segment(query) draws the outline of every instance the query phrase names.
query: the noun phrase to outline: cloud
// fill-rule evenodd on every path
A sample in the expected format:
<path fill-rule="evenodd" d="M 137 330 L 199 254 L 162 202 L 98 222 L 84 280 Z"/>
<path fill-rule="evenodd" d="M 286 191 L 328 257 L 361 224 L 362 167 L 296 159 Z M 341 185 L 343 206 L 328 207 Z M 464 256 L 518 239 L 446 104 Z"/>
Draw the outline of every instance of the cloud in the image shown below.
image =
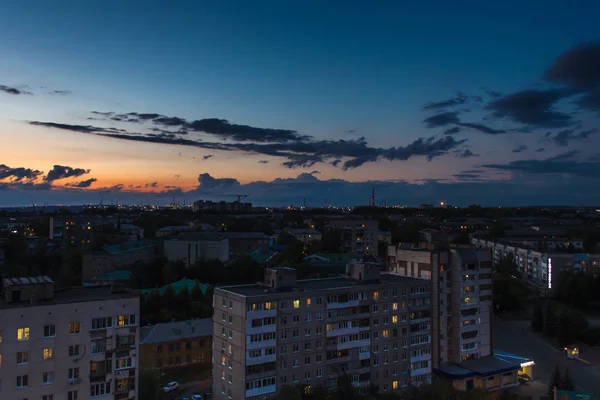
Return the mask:
<path fill-rule="evenodd" d="M 77 125 L 65 124 L 49 122 L 33 121 L 27 122 L 32 125 L 58 129 L 67 130 L 80 133 L 86 133 L 95 134 L 110 133 L 108 134 L 127 132 L 123 129 L 98 127 L 89 125 Z"/>
<path fill-rule="evenodd" d="M 563 84 L 580 91 L 587 91 L 593 88 L 600 86 L 600 42 L 591 42 L 578 45 L 561 54 L 545 72 L 543 76 L 545 80 L 555 83 Z"/>
<path fill-rule="evenodd" d="M 534 151 L 539 153 L 540 152 L 544 152 L 545 150 L 545 148 L 539 148 Z"/>
<path fill-rule="evenodd" d="M 461 127 L 473 129 L 487 134 L 491 134 L 493 135 L 506 133 L 506 131 L 504 130 L 500 130 L 494 129 L 482 124 L 474 123 L 461 123 L 459 124 Z"/>
<path fill-rule="evenodd" d="M 0 164 L 0 181 L 7 180 L 15 182 L 30 181 L 34 180 L 41 176 L 43 172 L 38 170 L 34 170 L 30 168 L 18 167 L 12 168 L 4 164 Z"/>
<path fill-rule="evenodd" d="M 520 123 L 540 127 L 546 127 L 553 128 L 567 126 L 571 121 L 571 117 L 568 115 L 553 109 L 554 104 L 559 100 L 574 94 L 570 91 L 561 89 L 555 89 L 541 90 L 531 89 L 510 94 L 490 102 L 485 108 L 490 110 L 495 118 L 505 118 Z"/>
<path fill-rule="evenodd" d="M 143 186 L 146 188 L 156 188 L 158 186 L 158 182 L 150 182 L 152 183 L 147 183 Z"/>
<path fill-rule="evenodd" d="M 477 173 L 474 173 L 463 172 L 455 174 L 452 176 L 458 179 L 466 181 L 481 180 L 481 175 Z"/>
<path fill-rule="evenodd" d="M 66 186 L 74 187 L 79 188 L 87 188 L 91 186 L 94 182 L 98 182 L 96 178 L 91 178 L 86 180 L 74 183 L 67 184 Z"/>
<path fill-rule="evenodd" d="M 479 155 L 474 153 L 469 149 L 463 149 L 465 150 L 460 150 L 455 152 L 456 156 L 460 158 L 464 158 L 479 157 Z"/>
<path fill-rule="evenodd" d="M 69 95 L 73 93 L 72 91 L 64 90 L 55 90 L 50 92 L 49 93 L 49 94 L 56 95 L 60 95 L 64 96 L 65 95 Z"/>
<path fill-rule="evenodd" d="M 507 164 L 492 164 L 482 165 L 482 167 L 493 169 L 526 173 L 531 174 L 551 175 L 562 174 L 580 178 L 598 178 L 600 169 L 600 160 L 592 161 L 581 161 L 572 158 L 579 153 L 575 149 L 543 160 L 531 159 L 514 161 Z"/>
<path fill-rule="evenodd" d="M 259 160 L 258 163 L 263 164 L 268 164 L 269 162 L 269 160 Z"/>
<path fill-rule="evenodd" d="M 544 137 L 547 142 L 553 143 L 561 147 L 567 147 L 571 141 L 583 141 L 588 140 L 589 136 L 597 132 L 597 130 L 593 129 L 582 131 L 578 133 L 575 133 L 575 129 L 566 129 L 556 133 L 548 132 Z"/>
<path fill-rule="evenodd" d="M 216 189 L 229 189 L 235 187 L 240 186 L 240 182 L 236 179 L 232 178 L 215 178 L 207 173 L 203 173 L 198 176 L 199 188 L 200 190 L 204 191 Z"/>
<path fill-rule="evenodd" d="M 2 92 L 13 95 L 22 95 L 20 94 L 32 95 L 32 93 L 30 92 L 24 91 L 20 89 L 4 85 L 0 85 L 0 92 Z"/>
<path fill-rule="evenodd" d="M 57 180 L 74 177 L 78 177 L 86 174 L 90 172 L 90 169 L 86 170 L 81 168 L 73 168 L 68 166 L 54 165 L 52 169 L 47 174 L 47 176 L 43 179 L 48 182 L 52 182 Z"/>
<path fill-rule="evenodd" d="M 321 174 L 321 172 L 317 170 L 312 170 L 314 171 L 310 172 L 311 175 L 320 174 Z"/>
<path fill-rule="evenodd" d="M 424 119 L 423 122 L 427 128 L 434 128 L 445 127 L 449 125 L 458 125 L 448 129 L 443 133 L 448 135 L 460 132 L 460 127 L 476 130 L 488 134 L 501 134 L 507 132 L 503 130 L 497 130 L 479 123 L 460 122 L 459 113 L 460 112 L 455 111 L 451 112 L 446 112 L 434 115 Z"/>
<path fill-rule="evenodd" d="M 423 110 L 434 110 L 441 109 L 449 107 L 461 105 L 466 103 L 468 99 L 464 93 L 458 92 L 456 97 L 446 100 L 438 102 L 428 102 L 423 106 Z"/>
<path fill-rule="evenodd" d="M 514 153 L 520 153 L 526 150 L 527 150 L 528 147 L 525 145 L 519 145 L 519 146 L 511 151 Z"/>
<path fill-rule="evenodd" d="M 600 111 L 600 87 L 586 93 L 579 98 L 576 103 L 581 109 L 585 109 L 595 111 Z"/>
<path fill-rule="evenodd" d="M 461 129 L 458 127 L 452 127 L 454 128 L 450 128 L 445 131 L 444 132 L 445 135 L 451 135 L 459 133 Z"/>
<path fill-rule="evenodd" d="M 207 155 L 203 156 L 203 160 L 207 160 L 215 156 L 211 154 L 212 155 Z"/>

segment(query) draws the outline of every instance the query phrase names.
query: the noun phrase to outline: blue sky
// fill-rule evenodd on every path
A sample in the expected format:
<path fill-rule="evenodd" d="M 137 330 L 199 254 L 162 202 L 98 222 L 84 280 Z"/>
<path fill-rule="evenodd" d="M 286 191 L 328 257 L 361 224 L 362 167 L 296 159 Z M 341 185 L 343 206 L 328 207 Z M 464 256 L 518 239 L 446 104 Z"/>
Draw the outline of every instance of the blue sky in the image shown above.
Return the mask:
<path fill-rule="evenodd" d="M 313 176 L 319 184 L 301 189 L 318 199 L 339 180 L 353 186 L 365 181 L 408 182 L 416 194 L 407 197 L 407 187 L 390 187 L 387 202 L 418 202 L 421 187 L 436 182 L 433 197 L 456 197 L 454 184 L 469 185 L 480 192 L 479 203 L 502 203 L 506 200 L 488 197 L 481 185 L 543 184 L 557 177 L 583 187 L 594 175 L 575 171 L 594 169 L 592 148 L 597 144 L 597 116 L 595 107 L 573 108 L 573 102 L 596 89 L 596 80 L 555 98 L 548 107 L 569 115 L 569 123 L 524 117 L 511 104 L 494 102 L 530 89 L 543 98 L 547 90 L 570 89 L 571 81 L 543 78 L 558 57 L 584 42 L 596 43 L 600 38 L 597 27 L 598 1 L 580 1 L 577 8 L 567 1 L 489 2 L 469 1 L 373 2 L 189 1 L 130 1 L 126 2 L 24 1 L 4 5 L 0 35 L 4 60 L 0 65 L 0 87 L 15 88 L 23 94 L 0 90 L 0 135 L 8 150 L 0 159 L 5 168 L 0 204 L 28 204 L 41 198 L 64 202 L 95 201 L 104 190 L 124 198 L 140 198 L 218 196 L 234 188 L 201 186 L 203 172 L 217 179 L 235 179 L 241 186 L 264 181 L 255 202 L 292 202 L 295 198 L 276 196 L 275 179 L 300 179 L 301 173 Z M 160 124 L 151 120 L 124 123 L 114 117 L 130 113 L 154 113 L 186 120 L 174 135 L 173 124 L 160 132 L 213 144 L 208 145 L 160 143 L 103 135 L 96 128 L 122 129 L 121 135 L 149 135 Z M 311 136 L 309 150 L 290 168 L 283 165 L 289 149 L 239 146 L 274 142 L 241 137 L 249 132 L 238 126 L 292 131 Z M 189 122 L 215 118 L 229 120 L 227 135 L 192 126 Z M 43 177 L 56 165 L 90 172 L 49 181 Z M 522 161 L 554 162 L 549 173 L 519 168 Z M 27 184 L 10 171 L 19 167 L 42 171 Z M 428 124 L 423 119 L 448 112 L 455 113 L 450 122 Z M 356 142 L 365 137 L 358 150 L 339 151 L 339 140 Z M 324 141 L 334 142 L 335 150 L 316 158 L 314 149 L 324 148 Z M 453 106 L 424 108 L 424 104 L 462 98 Z M 517 106 L 530 111 L 537 99 L 528 98 Z M 474 170 L 480 171 L 467 182 L 457 175 Z M 86 187 L 72 187 L 92 177 L 95 181 Z M 454 136 L 443 135 L 452 126 L 461 131 Z M 524 195 L 523 203 L 538 201 L 530 194 Z M 593 58 L 598 50 L 593 48 L 583 54 Z M 566 162 L 559 157 L 575 149 Z M 93 126 L 84 132 L 72 126 Z M 574 168 L 563 163 L 586 162 Z M 100 117 L 91 111 L 113 112 Z M 481 125 L 501 134 L 482 131 Z M 564 169 L 556 169 L 556 156 Z M 550 139 L 568 129 L 558 140 Z"/>

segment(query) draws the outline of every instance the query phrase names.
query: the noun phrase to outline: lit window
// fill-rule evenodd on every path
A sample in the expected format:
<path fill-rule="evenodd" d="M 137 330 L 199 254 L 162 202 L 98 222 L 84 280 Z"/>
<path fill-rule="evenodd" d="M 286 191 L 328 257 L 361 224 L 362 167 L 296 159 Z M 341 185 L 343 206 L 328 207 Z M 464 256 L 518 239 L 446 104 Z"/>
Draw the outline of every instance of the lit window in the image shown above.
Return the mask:
<path fill-rule="evenodd" d="M 311 306 L 311 298 L 307 298 L 306 301 L 306 306 L 309 307 Z"/>
<path fill-rule="evenodd" d="M 53 348 L 45 348 L 43 351 L 43 359 L 45 360 L 49 360 L 54 358 L 53 353 Z"/>
<path fill-rule="evenodd" d="M 75 334 L 80 333 L 81 325 L 80 327 L 80 322 L 74 322 L 69 324 L 69 333 L 71 334 Z"/>
<path fill-rule="evenodd" d="M 29 340 L 30 332 L 30 328 L 28 327 L 24 327 L 26 328 L 18 328 L 17 337 L 18 340 L 20 341 L 24 341 Z"/>
<path fill-rule="evenodd" d="M 299 300 L 294 300 L 293 303 L 293 307 L 295 308 L 299 308 L 299 304 L 300 304 Z"/>
<path fill-rule="evenodd" d="M 398 389 L 399 385 L 398 381 L 393 381 L 393 389 Z"/>
<path fill-rule="evenodd" d="M 379 298 L 379 293 L 377 292 L 373 292 L 373 299 L 376 300 Z"/>
<path fill-rule="evenodd" d="M 392 316 L 392 321 L 393 323 L 397 323 L 398 321 L 398 316 Z"/>
<path fill-rule="evenodd" d="M 388 329 L 384 329 L 382 333 L 383 337 L 387 338 L 389 335 L 389 331 Z"/>
<path fill-rule="evenodd" d="M 395 302 L 393 304 L 393 310 L 398 310 L 398 304 L 399 303 Z"/>

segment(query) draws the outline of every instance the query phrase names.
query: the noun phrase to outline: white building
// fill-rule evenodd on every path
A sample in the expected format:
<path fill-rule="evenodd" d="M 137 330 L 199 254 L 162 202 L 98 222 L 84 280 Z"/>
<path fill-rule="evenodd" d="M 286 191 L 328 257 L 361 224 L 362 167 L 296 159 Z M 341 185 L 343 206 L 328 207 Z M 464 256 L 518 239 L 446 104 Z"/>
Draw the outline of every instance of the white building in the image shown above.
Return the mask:
<path fill-rule="evenodd" d="M 170 261 L 183 261 L 188 267 L 198 261 L 216 259 L 225 262 L 229 260 L 229 240 L 221 235 L 214 233 L 194 233 L 186 234 L 184 233 L 173 239 L 164 241 L 164 253 L 166 258 Z"/>

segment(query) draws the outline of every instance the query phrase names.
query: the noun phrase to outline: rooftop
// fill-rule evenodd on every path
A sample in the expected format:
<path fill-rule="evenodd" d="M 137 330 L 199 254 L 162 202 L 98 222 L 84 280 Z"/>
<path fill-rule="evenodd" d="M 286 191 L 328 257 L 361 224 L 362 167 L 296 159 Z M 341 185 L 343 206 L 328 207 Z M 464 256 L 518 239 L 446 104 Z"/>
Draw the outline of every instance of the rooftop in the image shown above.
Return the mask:
<path fill-rule="evenodd" d="M 29 277 L 7 278 L 3 278 L 3 286 L 5 287 L 9 286 L 24 285 L 32 285 L 48 283 L 54 283 L 50 277 L 46 276 L 39 276 L 37 277 Z"/>
<path fill-rule="evenodd" d="M 105 275 L 100 277 L 95 280 L 100 281 L 124 281 L 131 280 L 133 276 L 133 272 L 130 270 L 113 270 Z"/>
<path fill-rule="evenodd" d="M 168 286 L 171 286 L 177 295 L 183 288 L 187 288 L 190 293 L 197 283 L 203 294 L 205 294 L 208 288 L 208 284 L 199 282 L 191 279 L 184 278 L 180 280 L 163 286 L 158 289 L 160 295 L 162 295 Z M 135 290 L 144 295 L 148 295 L 154 291 L 154 288 L 147 288 L 143 289 Z"/>
<path fill-rule="evenodd" d="M 75 303 L 93 301 L 102 301 L 118 299 L 130 299 L 140 297 L 137 293 L 128 291 L 121 288 L 114 289 L 109 286 L 92 286 L 88 287 L 74 287 L 62 289 L 58 289 L 54 291 L 54 297 L 49 299 L 38 299 L 33 306 L 30 302 L 8 303 L 4 301 L 0 302 L 0 308 L 4 309 L 53 305 L 71 303 Z"/>
<path fill-rule="evenodd" d="M 458 363 L 454 363 L 450 362 L 442 364 L 437 371 L 439 373 L 452 379 L 461 379 L 473 376 L 485 377 L 511 371 L 517 370 L 521 368 L 522 359 L 505 356 L 491 355 L 475 359 L 469 360 Z"/>
<path fill-rule="evenodd" d="M 140 344 L 149 344 L 167 342 L 187 339 L 191 339 L 206 336 L 212 336 L 213 332 L 213 325 L 212 318 L 199 319 L 184 321 L 179 321 L 167 323 L 160 323 L 152 326 L 142 327 L 140 331 Z"/>
<path fill-rule="evenodd" d="M 138 249 L 149 248 L 155 245 L 144 241 L 133 241 L 131 242 L 127 242 L 119 244 L 111 245 L 105 245 L 102 249 L 110 254 L 114 254 Z"/>
<path fill-rule="evenodd" d="M 389 274 L 382 274 L 379 280 L 375 281 L 360 281 L 352 279 L 348 277 L 340 277 L 316 279 L 298 280 L 293 287 L 272 288 L 259 284 L 227 286 L 219 287 L 216 289 L 235 293 L 246 297 L 275 295 L 297 291 L 325 291 L 338 289 L 362 287 L 366 288 L 379 288 L 386 285 L 409 284 L 426 284 L 430 281 L 414 278 Z"/>

